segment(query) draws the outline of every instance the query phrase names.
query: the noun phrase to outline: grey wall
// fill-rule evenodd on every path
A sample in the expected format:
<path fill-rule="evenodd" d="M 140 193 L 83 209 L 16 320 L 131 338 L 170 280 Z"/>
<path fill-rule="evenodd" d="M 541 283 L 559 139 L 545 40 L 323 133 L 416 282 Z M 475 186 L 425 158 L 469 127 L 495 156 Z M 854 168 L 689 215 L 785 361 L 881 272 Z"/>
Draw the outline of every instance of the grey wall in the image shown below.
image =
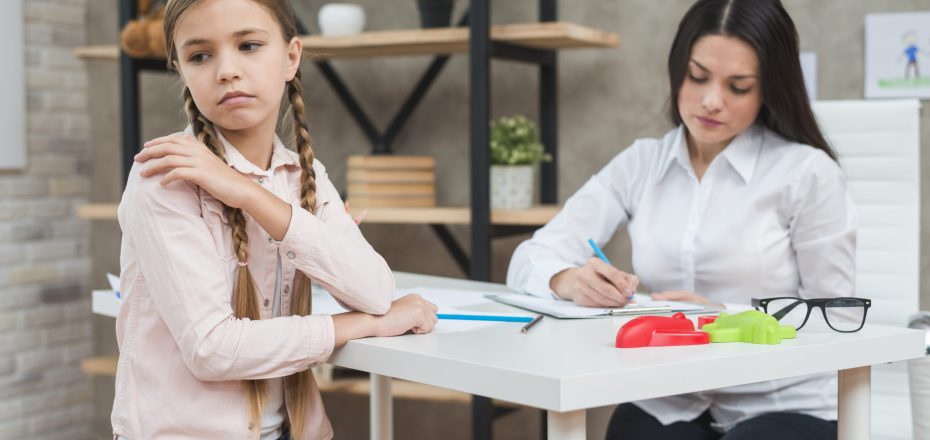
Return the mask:
<path fill-rule="evenodd" d="M 562 202 L 592 174 L 637 137 L 658 137 L 670 128 L 664 117 L 667 90 L 664 63 L 678 21 L 691 0 L 562 0 L 559 10 L 560 19 L 620 33 L 620 49 L 567 51 L 560 54 L 560 116 L 559 139 L 561 150 L 559 196 Z M 862 99 L 863 91 L 864 15 L 870 12 L 930 10 L 930 0 L 913 1 L 895 0 L 785 0 L 785 4 L 800 30 L 802 50 L 817 52 L 819 66 L 819 99 Z M 429 154 L 437 157 L 438 203 L 445 205 L 468 204 L 468 104 L 467 56 L 455 56 L 395 142 L 400 154 Z M 344 188 L 346 156 L 368 152 L 366 140 L 314 66 L 304 64 L 305 95 L 316 154 L 324 162 L 336 187 Z M 118 162 L 119 143 L 117 73 L 116 63 L 88 61 L 93 148 L 95 152 L 94 200 L 112 202 L 118 200 L 120 189 Z M 424 57 L 334 61 L 334 65 L 379 127 L 384 128 L 430 59 Z M 396 270 L 464 277 L 427 226 L 363 225 L 363 233 Z M 497 61 L 493 66 L 493 116 L 521 113 L 536 118 L 537 71 L 529 66 Z M 175 80 L 163 74 L 143 75 L 143 133 L 146 139 L 177 130 L 183 125 Z M 354 0 L 367 10 L 369 31 L 418 27 L 414 0 Z M 118 229 L 113 224 L 97 223 L 93 228 L 94 281 L 97 287 L 105 286 L 104 271 L 118 271 Z M 117 39 L 116 14 L 112 0 L 88 0 L 88 36 L 90 44 L 109 44 Z M 532 21 L 537 16 L 536 0 L 493 1 L 493 23 Z M 502 282 L 512 250 L 525 236 L 494 241 L 493 279 Z M 628 270 L 629 243 L 622 231 L 605 251 Z M 96 325 L 98 352 L 115 351 L 111 320 Z M 316 32 L 315 14 L 324 1 L 292 1 L 304 21 Z M 923 206 L 922 254 L 930 247 L 930 227 L 926 227 L 930 203 Z M 922 115 L 922 146 L 930 139 L 930 115 Z M 930 308 L 927 278 L 922 279 L 922 308 Z M 468 244 L 467 228 L 452 228 L 460 243 Z M 98 411 L 98 426 L 107 426 L 106 414 Z M 456 16 L 468 2 L 458 1 Z M 106 398 L 99 398 L 97 406 L 107 405 Z M 924 192 L 930 191 L 924 172 Z M 922 257 L 922 269 L 930 262 Z M 924 154 L 924 169 L 930 154 Z"/>
<path fill-rule="evenodd" d="M 85 203 L 91 192 L 91 156 L 88 108 L 88 76 L 84 65 L 73 56 L 73 48 L 85 44 L 85 1 L 30 0 L 12 8 L 12 2 L 4 2 L 6 19 L 20 21 L 12 30 L 21 34 L 11 42 L 4 37 L 5 61 L 26 75 L 1 76 L 5 87 L 20 88 L 20 99 L 9 100 L 17 94 L 3 93 L 4 114 L 17 111 L 20 115 L 5 122 L 0 156 L 25 152 L 25 167 L 0 170 L 0 439 L 28 438 L 41 439 L 84 439 L 92 435 L 89 420 L 94 414 L 92 382 L 80 371 L 81 360 L 93 355 L 90 281 L 91 263 L 88 225 L 74 216 L 74 208 Z"/>
<path fill-rule="evenodd" d="M 560 55 L 560 201 L 565 199 L 610 158 L 637 138 L 659 136 L 670 127 L 664 116 L 667 93 L 664 63 L 677 22 L 691 2 L 687 0 L 642 0 L 612 1 L 562 0 L 559 18 L 619 33 L 622 40 L 620 49 L 563 51 Z M 803 50 L 815 51 L 819 57 L 819 99 L 862 99 L 864 15 L 868 12 L 930 10 L 930 1 L 814 1 L 793 0 L 784 2 L 799 28 Z M 455 56 L 395 142 L 399 154 L 429 154 L 437 157 L 438 203 L 445 205 L 468 204 L 468 107 L 467 56 Z M 368 152 L 367 141 L 315 67 L 308 63 L 304 67 L 306 101 L 317 156 L 327 165 L 331 179 L 343 189 L 346 156 Z M 332 62 L 377 125 L 384 128 L 429 61 L 427 57 L 338 60 Z M 363 225 L 366 235 L 396 269 L 454 276 L 463 276 L 426 226 Z M 99 163 L 115 159 L 118 148 L 117 70 L 114 62 L 88 62 L 91 73 L 92 126 Z M 493 116 L 521 113 L 535 117 L 537 105 L 537 76 L 535 68 L 515 63 L 495 62 L 493 66 Z M 180 128 L 182 121 L 175 78 L 151 72 L 143 76 L 143 135 L 148 139 Z M 415 1 L 359 0 L 368 13 L 367 30 L 381 30 L 417 27 Z M 88 21 L 91 43 L 110 43 L 116 39 L 116 17 L 110 0 L 90 0 Z M 536 1 L 527 0 L 494 1 L 493 23 L 531 21 L 536 17 Z M 115 167 L 99 167 L 95 176 L 95 198 L 108 201 L 118 200 L 119 175 Z M 523 237 L 495 241 L 494 280 L 503 280 L 510 252 Z M 99 265 L 115 269 L 114 236 L 101 233 L 94 237 L 106 242 L 97 259 Z M 324 1 L 293 2 L 303 20 L 316 32 L 315 14 Z M 625 263 L 628 246 L 624 232 L 606 250 Z M 468 244 L 466 227 L 452 228 L 462 243 Z M 109 226 L 96 226 L 102 232 L 116 232 Z M 926 141 L 930 124 L 925 124 L 922 140 Z M 924 307 L 930 306 L 930 297 L 924 293 Z M 467 3 L 459 1 L 457 16 Z"/>

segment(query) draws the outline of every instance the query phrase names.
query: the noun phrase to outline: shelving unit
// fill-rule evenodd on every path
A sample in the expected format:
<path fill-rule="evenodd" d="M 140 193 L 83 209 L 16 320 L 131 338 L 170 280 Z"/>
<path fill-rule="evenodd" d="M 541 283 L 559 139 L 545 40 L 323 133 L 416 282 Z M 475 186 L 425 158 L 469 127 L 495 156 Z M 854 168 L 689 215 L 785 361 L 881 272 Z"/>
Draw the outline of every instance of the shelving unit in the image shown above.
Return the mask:
<path fill-rule="evenodd" d="M 459 54 L 469 52 L 469 36 L 467 27 L 382 31 L 361 33 L 356 35 L 340 37 L 329 37 L 310 35 L 300 37 L 309 58 L 318 60 L 325 59 L 385 57 L 396 56 Z M 567 22 L 531 23 L 501 25 L 492 27 L 490 37 L 491 41 L 538 49 L 551 50 L 577 48 L 610 48 L 619 45 L 619 38 L 613 34 Z M 118 46 L 114 45 L 79 47 L 75 54 L 84 59 L 118 60 L 120 53 Z"/>
<path fill-rule="evenodd" d="M 573 23 L 557 22 L 557 0 L 539 0 L 539 22 L 490 26 L 490 0 L 470 0 L 470 9 L 453 28 L 372 32 L 338 38 L 307 35 L 301 37 L 309 58 L 337 94 L 370 143 L 373 155 L 393 153 L 393 142 L 446 64 L 451 54 L 467 53 L 469 57 L 470 111 L 469 133 L 470 143 L 470 203 L 468 207 L 402 208 L 370 208 L 365 223 L 412 224 L 429 224 L 462 269 L 473 280 L 490 281 L 491 240 L 496 237 L 528 232 L 545 223 L 557 213 L 558 119 L 558 50 L 579 48 L 610 48 L 619 46 L 619 36 Z M 490 63 L 492 58 L 528 63 L 539 67 L 539 111 L 540 141 L 554 160 L 541 166 L 540 197 L 542 206 L 523 211 L 490 210 L 489 184 L 490 98 L 491 94 Z M 378 130 L 328 60 L 412 55 L 434 55 L 433 59 L 385 130 Z M 166 71 L 165 59 L 133 59 L 114 46 L 93 46 L 77 49 L 78 56 L 85 59 L 118 60 L 120 64 L 121 114 L 123 165 L 124 179 L 132 165 L 132 159 L 140 144 L 139 73 L 145 70 Z M 491 438 L 491 422 L 494 412 L 490 400 L 476 396 L 473 400 L 473 436 L 477 439 Z M 80 207 L 79 216 L 90 219 L 115 219 L 116 205 L 97 205 Z M 446 227 L 451 224 L 470 225 L 470 253 L 466 253 Z M 119 20 L 120 28 L 137 15 L 135 0 L 119 0 Z M 302 23 L 300 33 L 309 34 Z"/>
<path fill-rule="evenodd" d="M 365 223 L 384 224 L 433 224 L 466 225 L 470 222 L 470 208 L 463 207 L 425 207 L 397 208 L 389 207 L 366 208 Z M 552 205 L 540 205 L 527 209 L 507 209 L 491 210 L 491 225 L 536 226 L 545 225 L 558 211 L 560 207 Z M 77 213 L 80 218 L 88 220 L 116 220 L 117 210 L 117 204 L 87 204 L 77 208 Z"/>
<path fill-rule="evenodd" d="M 470 273 L 471 260 L 448 230 L 448 225 L 469 225 L 471 220 L 471 211 L 469 207 L 448 207 L 372 208 L 365 208 L 364 224 L 415 224 L 428 225 L 432 228 L 464 274 Z M 510 233 L 523 233 L 545 224 L 558 213 L 560 207 L 555 205 L 538 205 L 528 209 L 500 209 L 491 211 L 490 225 L 497 235 L 504 235 Z M 77 208 L 78 217 L 88 220 L 117 220 L 117 204 L 87 204 Z"/>

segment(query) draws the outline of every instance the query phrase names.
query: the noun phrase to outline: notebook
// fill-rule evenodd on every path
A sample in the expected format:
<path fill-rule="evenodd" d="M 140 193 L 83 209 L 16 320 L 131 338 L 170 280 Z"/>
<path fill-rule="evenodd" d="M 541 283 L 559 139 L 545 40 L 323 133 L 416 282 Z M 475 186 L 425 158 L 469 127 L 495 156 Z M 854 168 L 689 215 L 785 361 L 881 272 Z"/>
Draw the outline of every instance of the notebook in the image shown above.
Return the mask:
<path fill-rule="evenodd" d="M 669 301 L 654 301 L 648 295 L 640 294 L 634 294 L 634 302 L 622 308 L 608 308 L 586 307 L 580 306 L 571 301 L 542 298 L 525 294 L 511 293 L 489 295 L 486 297 L 505 304 L 559 318 L 589 318 L 630 315 L 672 313 L 676 312 L 693 313 L 698 313 L 714 311 L 698 304 Z"/>

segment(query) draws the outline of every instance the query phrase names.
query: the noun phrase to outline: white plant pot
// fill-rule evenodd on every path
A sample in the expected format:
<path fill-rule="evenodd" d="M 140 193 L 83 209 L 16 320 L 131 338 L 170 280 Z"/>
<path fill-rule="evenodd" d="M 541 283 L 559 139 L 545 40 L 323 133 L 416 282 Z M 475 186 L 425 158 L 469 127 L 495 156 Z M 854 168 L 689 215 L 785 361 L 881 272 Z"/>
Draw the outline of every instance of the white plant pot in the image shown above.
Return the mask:
<path fill-rule="evenodd" d="M 322 35 L 327 36 L 345 36 L 359 33 L 364 29 L 365 21 L 365 13 L 363 8 L 359 5 L 348 3 L 328 3 L 321 8 L 318 15 L 318 20 Z"/>
<path fill-rule="evenodd" d="M 502 165 L 491 165 L 491 207 L 505 209 L 526 209 L 531 207 L 533 203 L 534 187 L 534 165 L 518 165 L 514 166 Z"/>

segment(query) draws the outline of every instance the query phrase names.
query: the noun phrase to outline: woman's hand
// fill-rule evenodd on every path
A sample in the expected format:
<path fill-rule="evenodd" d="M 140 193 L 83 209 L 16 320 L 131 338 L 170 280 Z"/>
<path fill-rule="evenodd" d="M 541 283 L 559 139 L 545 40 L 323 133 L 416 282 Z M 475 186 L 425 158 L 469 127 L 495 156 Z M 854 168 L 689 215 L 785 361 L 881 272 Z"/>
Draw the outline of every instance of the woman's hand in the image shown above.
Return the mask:
<path fill-rule="evenodd" d="M 629 301 L 629 297 L 635 292 L 639 282 L 638 277 L 623 272 L 597 258 L 590 258 L 584 266 L 565 270 L 553 276 L 550 282 L 550 286 L 561 298 L 571 300 L 580 306 L 595 307 L 624 307 Z"/>
<path fill-rule="evenodd" d="M 396 336 L 410 331 L 417 334 L 429 333 L 437 323 L 437 315 L 438 307 L 416 294 L 410 294 L 393 301 L 388 313 L 378 318 L 378 323 L 375 336 Z"/>
<path fill-rule="evenodd" d="M 665 291 L 663 292 L 651 294 L 651 299 L 656 300 L 675 301 L 709 305 L 713 303 L 705 297 L 690 291 Z"/>
<path fill-rule="evenodd" d="M 144 149 L 134 157 L 135 161 L 145 164 L 140 174 L 144 178 L 167 172 L 160 183 L 166 185 L 177 180 L 186 180 L 202 188 L 227 205 L 234 208 L 241 208 L 254 184 L 251 180 L 234 170 L 201 142 L 188 134 L 176 134 L 154 139 L 144 144 Z"/>

